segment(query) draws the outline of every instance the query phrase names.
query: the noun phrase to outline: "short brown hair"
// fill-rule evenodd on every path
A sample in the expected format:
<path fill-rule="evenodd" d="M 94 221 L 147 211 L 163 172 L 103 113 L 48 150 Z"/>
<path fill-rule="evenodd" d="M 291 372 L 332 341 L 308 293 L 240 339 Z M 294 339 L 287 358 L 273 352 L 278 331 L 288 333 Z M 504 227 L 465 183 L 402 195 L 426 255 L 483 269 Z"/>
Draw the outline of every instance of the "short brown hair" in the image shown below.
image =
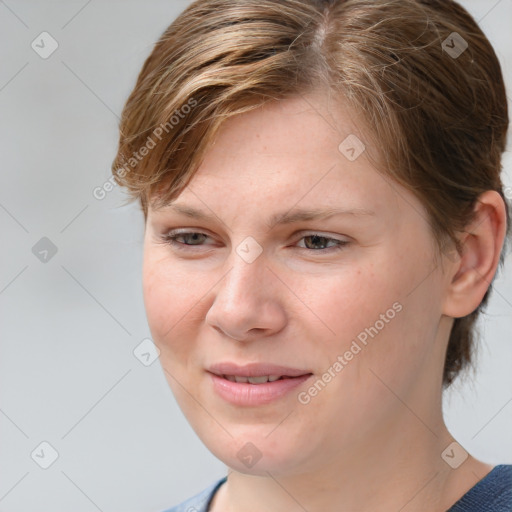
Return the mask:
<path fill-rule="evenodd" d="M 467 11 L 452 0 L 200 0 L 196 0 L 165 31 L 146 60 L 121 116 L 119 149 L 112 168 L 116 182 L 128 189 L 131 200 L 139 200 L 146 220 L 149 204 L 160 206 L 175 198 L 194 176 L 221 123 L 231 116 L 257 108 L 267 102 L 327 87 L 345 99 L 363 116 L 382 152 L 385 164 L 380 171 L 413 192 L 427 210 L 432 231 L 441 251 L 448 245 L 461 252 L 457 236 L 473 218 L 473 210 L 480 194 L 487 190 L 499 191 L 507 208 L 507 234 L 510 230 L 510 215 L 500 176 L 502 154 L 505 150 L 508 119 L 506 92 L 500 65 L 491 44 Z M 446 387 L 471 360 L 476 320 L 492 289 L 491 283 L 479 307 L 466 317 L 454 319 L 447 349 L 443 382 Z M 502 250 L 500 266 L 505 258 Z"/>

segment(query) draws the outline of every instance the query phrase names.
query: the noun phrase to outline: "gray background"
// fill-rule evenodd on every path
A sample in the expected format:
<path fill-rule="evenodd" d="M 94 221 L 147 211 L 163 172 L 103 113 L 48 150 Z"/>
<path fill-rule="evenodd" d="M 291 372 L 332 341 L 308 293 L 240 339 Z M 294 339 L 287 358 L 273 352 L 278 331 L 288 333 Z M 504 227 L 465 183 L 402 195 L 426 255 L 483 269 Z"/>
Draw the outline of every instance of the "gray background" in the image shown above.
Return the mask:
<path fill-rule="evenodd" d="M 0 146 L 1 150 L 0 217 L 2 244 L 0 274 L 0 512 L 35 511 L 159 511 L 189 497 L 225 474 L 227 468 L 210 454 L 185 421 L 169 389 L 158 360 L 146 367 L 132 352 L 150 334 L 143 306 L 141 279 L 143 219 L 137 204 L 122 206 L 126 196 L 116 188 L 101 202 L 91 192 L 110 178 L 110 165 L 116 150 L 118 117 L 142 64 L 160 34 L 189 2 L 185 0 L 117 1 L 0 0 Z M 459 382 L 446 397 L 446 419 L 453 435 L 469 452 L 490 463 L 512 463 L 512 374 L 511 370 L 512 262 L 509 255 L 505 273 L 498 278 L 487 316 L 480 324 L 484 339 L 474 382 Z M 512 81 L 512 0 L 460 2 L 475 16 L 497 50 L 506 77 L 510 100 Z M 41 58 L 30 45 L 42 31 L 48 31 L 60 46 L 48 59 Z M 46 236 L 58 251 L 44 264 L 31 249 Z M 505 156 L 504 178 L 512 198 L 512 163 L 510 147 Z M 46 470 L 39 467 L 51 454 L 40 442 L 47 441 L 58 453 L 58 459 Z"/>

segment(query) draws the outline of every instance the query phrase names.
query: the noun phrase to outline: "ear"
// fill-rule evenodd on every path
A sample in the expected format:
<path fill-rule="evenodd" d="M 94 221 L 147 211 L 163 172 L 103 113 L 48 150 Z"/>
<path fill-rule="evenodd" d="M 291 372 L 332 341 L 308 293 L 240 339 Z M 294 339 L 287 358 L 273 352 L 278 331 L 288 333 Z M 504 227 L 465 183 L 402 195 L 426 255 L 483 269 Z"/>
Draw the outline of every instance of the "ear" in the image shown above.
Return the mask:
<path fill-rule="evenodd" d="M 506 206 L 500 194 L 495 191 L 487 191 L 480 195 L 475 206 L 475 220 L 468 225 L 461 239 L 462 247 L 462 256 L 450 267 L 449 274 L 450 279 L 443 307 L 443 314 L 455 318 L 463 317 L 473 312 L 480 304 L 496 272 L 506 232 Z"/>

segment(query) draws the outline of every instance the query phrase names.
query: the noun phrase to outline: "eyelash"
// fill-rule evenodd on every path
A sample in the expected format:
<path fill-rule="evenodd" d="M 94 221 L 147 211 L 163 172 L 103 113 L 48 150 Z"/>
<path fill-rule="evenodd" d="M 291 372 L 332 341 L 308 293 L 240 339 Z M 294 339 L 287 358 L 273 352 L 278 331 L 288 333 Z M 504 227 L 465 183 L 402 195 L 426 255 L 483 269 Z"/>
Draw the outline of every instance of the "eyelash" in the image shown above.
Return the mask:
<path fill-rule="evenodd" d="M 203 245 L 201 244 L 187 244 L 177 241 L 176 238 L 188 235 L 202 235 L 209 237 L 206 233 L 191 231 L 193 232 L 188 231 L 178 232 L 172 231 L 162 236 L 163 242 L 177 249 L 177 250 L 188 251 L 187 247 L 194 247 Z M 330 237 L 324 236 L 318 233 L 312 233 L 304 236 L 299 240 L 311 237 L 315 237 L 326 240 L 327 243 L 336 241 L 337 245 L 321 249 L 310 249 L 306 247 L 299 247 L 299 249 L 309 251 L 327 253 L 340 251 L 350 242 Z"/>

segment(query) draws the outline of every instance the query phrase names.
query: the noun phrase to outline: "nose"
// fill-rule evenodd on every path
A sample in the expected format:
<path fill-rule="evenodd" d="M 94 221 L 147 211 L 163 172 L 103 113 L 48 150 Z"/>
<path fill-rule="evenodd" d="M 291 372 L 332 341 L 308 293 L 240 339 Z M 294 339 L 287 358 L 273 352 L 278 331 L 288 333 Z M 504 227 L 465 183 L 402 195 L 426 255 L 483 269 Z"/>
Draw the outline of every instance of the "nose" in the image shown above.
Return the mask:
<path fill-rule="evenodd" d="M 214 289 L 215 296 L 206 316 L 206 323 L 224 335 L 238 341 L 249 341 L 256 338 L 267 337 L 277 333 L 284 328 L 286 321 L 283 284 L 268 267 L 268 264 L 262 253 L 255 261 L 248 263 L 234 251 L 230 260 L 230 269 L 224 276 Z"/>

